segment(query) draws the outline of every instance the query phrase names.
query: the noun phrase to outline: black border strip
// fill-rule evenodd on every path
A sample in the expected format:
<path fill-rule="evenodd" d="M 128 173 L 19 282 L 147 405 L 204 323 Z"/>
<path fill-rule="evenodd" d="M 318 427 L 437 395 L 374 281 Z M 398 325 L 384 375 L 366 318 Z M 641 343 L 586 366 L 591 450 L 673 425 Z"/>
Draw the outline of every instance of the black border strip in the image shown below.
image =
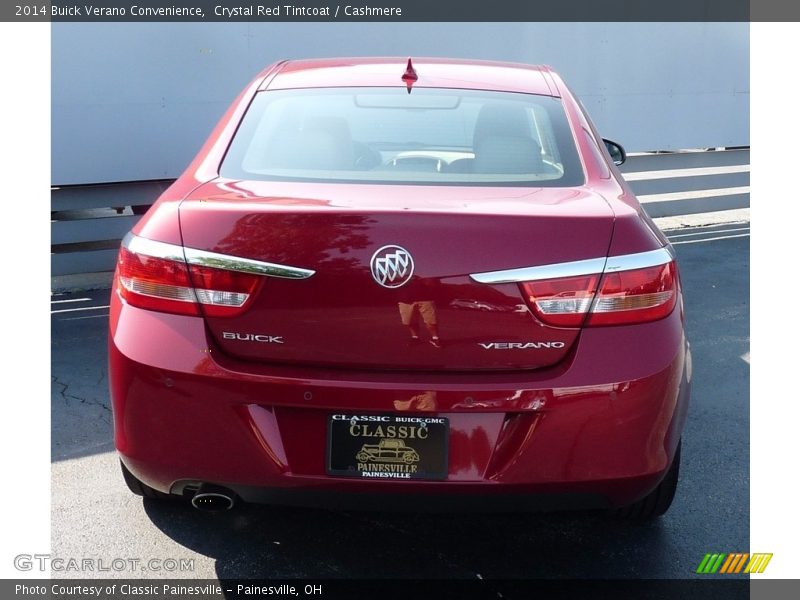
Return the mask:
<path fill-rule="evenodd" d="M 275 599 L 320 598 L 327 600 L 334 598 L 360 599 L 403 600 L 430 598 L 461 600 L 477 598 L 510 600 L 539 598 L 546 599 L 600 599 L 673 600 L 683 598 L 701 598 L 705 600 L 751 600 L 751 581 L 745 577 L 732 577 L 727 579 L 713 578 L 650 580 L 639 579 L 625 580 L 559 579 L 537 580 L 435 579 L 372 580 L 364 579 L 308 579 L 216 580 L 212 579 L 132 580 L 119 579 L 3 580 L 0 584 L 0 597 L 5 599 L 18 598 L 35 599 L 49 597 L 67 600 L 103 599 L 108 600 L 166 600 L 173 598 L 191 598 L 195 600 L 250 600 L 262 597 Z M 25 585 L 28 590 L 38 586 L 42 593 L 21 593 L 17 585 Z M 794 584 L 780 587 L 782 593 L 798 590 L 797 582 L 784 582 Z M 130 592 L 131 586 L 137 590 L 135 594 Z"/>
<path fill-rule="evenodd" d="M 29 0 L 15 0 L 0 3 L 0 21 L 105 22 L 137 21 L 142 22 L 175 21 L 216 22 L 347 21 L 354 22 L 487 22 L 517 21 L 538 22 L 708 22 L 800 21 L 800 3 L 783 0 L 741 0 L 540 0 L 434 0 L 351 0 L 338 4 L 342 0 L 274 0 L 258 3 L 248 1 L 214 0 L 65 0 L 56 2 Z"/>

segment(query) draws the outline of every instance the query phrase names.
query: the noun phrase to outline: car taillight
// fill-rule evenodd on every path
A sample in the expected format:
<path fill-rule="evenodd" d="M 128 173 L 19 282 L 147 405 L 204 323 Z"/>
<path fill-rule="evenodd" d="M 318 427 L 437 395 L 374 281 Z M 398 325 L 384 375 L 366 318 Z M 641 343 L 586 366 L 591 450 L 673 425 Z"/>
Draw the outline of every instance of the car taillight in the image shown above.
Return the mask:
<path fill-rule="evenodd" d="M 653 321 L 668 316 L 675 306 L 678 298 L 678 280 L 676 263 L 669 257 L 666 262 L 657 250 L 655 254 L 648 253 L 609 258 L 604 273 L 523 282 L 519 284 L 526 301 L 539 320 L 547 325 L 563 327 L 598 326 L 619 325 Z M 637 262 L 647 262 L 649 256 L 661 257 L 661 264 L 637 267 Z"/>
<path fill-rule="evenodd" d="M 625 271 L 604 274 L 587 323 L 590 326 L 616 325 L 654 321 L 665 317 L 671 313 L 677 302 L 678 290 L 678 280 L 675 261 L 662 265 Z"/>
<path fill-rule="evenodd" d="M 220 317 L 238 315 L 244 310 L 262 278 L 257 275 L 198 265 L 188 265 L 182 257 L 182 249 L 178 246 L 127 236 L 118 256 L 117 273 L 119 294 L 130 305 L 151 310 L 178 314 L 198 316 L 203 312 L 208 316 Z"/>
<path fill-rule="evenodd" d="M 584 321 L 593 301 L 600 275 L 594 275 L 578 276 L 520 283 L 520 286 L 527 302 L 539 320 L 546 324 L 559 327 L 580 327 Z"/>

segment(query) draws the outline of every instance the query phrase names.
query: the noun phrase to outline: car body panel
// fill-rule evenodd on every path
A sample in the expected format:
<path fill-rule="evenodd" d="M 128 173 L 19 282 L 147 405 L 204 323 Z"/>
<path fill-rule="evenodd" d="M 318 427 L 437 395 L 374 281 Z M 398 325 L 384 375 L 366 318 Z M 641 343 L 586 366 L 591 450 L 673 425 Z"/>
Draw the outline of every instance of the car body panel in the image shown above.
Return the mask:
<path fill-rule="evenodd" d="M 536 371 L 482 375 L 478 380 L 471 374 L 357 372 L 248 364 L 230 359 L 210 344 L 202 323 L 196 318 L 174 315 L 158 315 L 126 305 L 113 295 L 110 354 L 116 444 L 126 464 L 137 477 L 156 489 L 168 491 L 179 481 L 210 481 L 231 486 L 313 489 L 337 492 L 481 494 L 486 486 L 508 487 L 506 493 L 579 492 L 594 488 L 613 505 L 625 505 L 647 494 L 669 467 L 685 420 L 691 380 L 688 346 L 680 328 L 680 310 L 664 320 L 637 326 L 585 330 L 566 364 Z M 447 482 L 362 481 L 325 475 L 324 463 L 327 417 L 333 411 L 380 413 L 436 414 L 450 419 L 450 463 Z M 641 333 L 665 343 L 640 345 Z M 149 335 L 137 335 L 144 326 Z M 157 349 L 149 340 L 160 340 Z M 610 340 L 616 352 L 608 352 Z"/>
<path fill-rule="evenodd" d="M 413 83 L 414 87 L 458 88 L 506 91 L 545 95 L 555 95 L 542 72 L 541 67 L 516 63 L 415 57 L 411 60 L 419 78 Z M 284 64 L 273 78 L 261 85 L 261 90 L 333 87 L 373 87 L 405 85 L 401 78 L 406 68 L 406 62 L 391 57 L 359 58 L 349 59 L 320 59 L 292 61 Z"/>
<path fill-rule="evenodd" d="M 180 220 L 185 247 L 313 270 L 316 274 L 303 281 L 272 279 L 264 282 L 251 309 L 236 318 L 207 318 L 208 328 L 224 351 L 243 359 L 336 366 L 448 370 L 536 368 L 561 361 L 577 337 L 579 330 L 544 326 L 530 313 L 517 285 L 487 286 L 469 280 L 470 273 L 568 262 L 605 256 L 611 239 L 614 215 L 602 199 L 582 188 L 495 188 L 415 186 L 412 195 L 402 186 L 215 181 L 195 189 L 181 205 Z M 387 244 L 396 244 L 409 251 L 417 265 L 412 281 L 399 289 L 386 289 L 376 284 L 369 271 L 370 255 Z M 402 313 L 423 304 L 434 314 L 416 318 L 420 321 L 436 318 L 442 347 L 419 343 L 409 347 L 410 333 Z M 470 294 L 490 311 L 453 306 L 452 301 Z M 482 346 L 493 342 L 551 344 L 536 347 L 495 349 Z M 242 334 L 280 336 L 280 343 L 258 343 Z"/>

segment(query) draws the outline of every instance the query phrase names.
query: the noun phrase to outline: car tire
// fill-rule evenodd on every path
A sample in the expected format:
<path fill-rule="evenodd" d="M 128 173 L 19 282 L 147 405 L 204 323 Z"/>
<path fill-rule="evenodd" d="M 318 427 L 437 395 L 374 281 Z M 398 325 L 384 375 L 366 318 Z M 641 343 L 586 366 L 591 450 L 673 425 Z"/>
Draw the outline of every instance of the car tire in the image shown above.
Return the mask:
<path fill-rule="evenodd" d="M 142 482 L 131 473 L 124 464 L 120 461 L 121 468 L 125 482 L 130 491 L 136 495 L 146 498 L 162 500 L 171 499 L 172 495 L 163 493 L 148 486 Z"/>
<path fill-rule="evenodd" d="M 674 498 L 678 482 L 681 448 L 681 443 L 679 442 L 673 461 L 665 477 L 652 492 L 634 504 L 618 509 L 615 514 L 624 519 L 639 521 L 651 520 L 664 515 L 670 507 Z"/>

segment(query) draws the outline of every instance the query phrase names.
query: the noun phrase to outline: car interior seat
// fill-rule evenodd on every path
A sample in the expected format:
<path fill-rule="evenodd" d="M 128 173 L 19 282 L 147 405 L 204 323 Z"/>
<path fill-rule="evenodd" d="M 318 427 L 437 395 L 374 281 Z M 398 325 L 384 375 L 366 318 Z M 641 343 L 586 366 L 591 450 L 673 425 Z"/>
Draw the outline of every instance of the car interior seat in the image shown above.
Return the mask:
<path fill-rule="evenodd" d="M 541 147 L 531 134 L 530 122 L 523 108 L 499 104 L 487 104 L 482 107 L 477 117 L 473 138 L 473 148 L 475 157 L 472 165 L 474 173 L 495 174 L 510 174 L 541 173 L 543 166 Z"/>
<path fill-rule="evenodd" d="M 290 135 L 281 136 L 285 143 L 269 148 L 266 163 L 273 168 L 320 170 L 349 170 L 354 168 L 354 146 L 348 123 L 344 118 L 332 117 L 314 117 L 305 120 L 300 127 Z"/>

